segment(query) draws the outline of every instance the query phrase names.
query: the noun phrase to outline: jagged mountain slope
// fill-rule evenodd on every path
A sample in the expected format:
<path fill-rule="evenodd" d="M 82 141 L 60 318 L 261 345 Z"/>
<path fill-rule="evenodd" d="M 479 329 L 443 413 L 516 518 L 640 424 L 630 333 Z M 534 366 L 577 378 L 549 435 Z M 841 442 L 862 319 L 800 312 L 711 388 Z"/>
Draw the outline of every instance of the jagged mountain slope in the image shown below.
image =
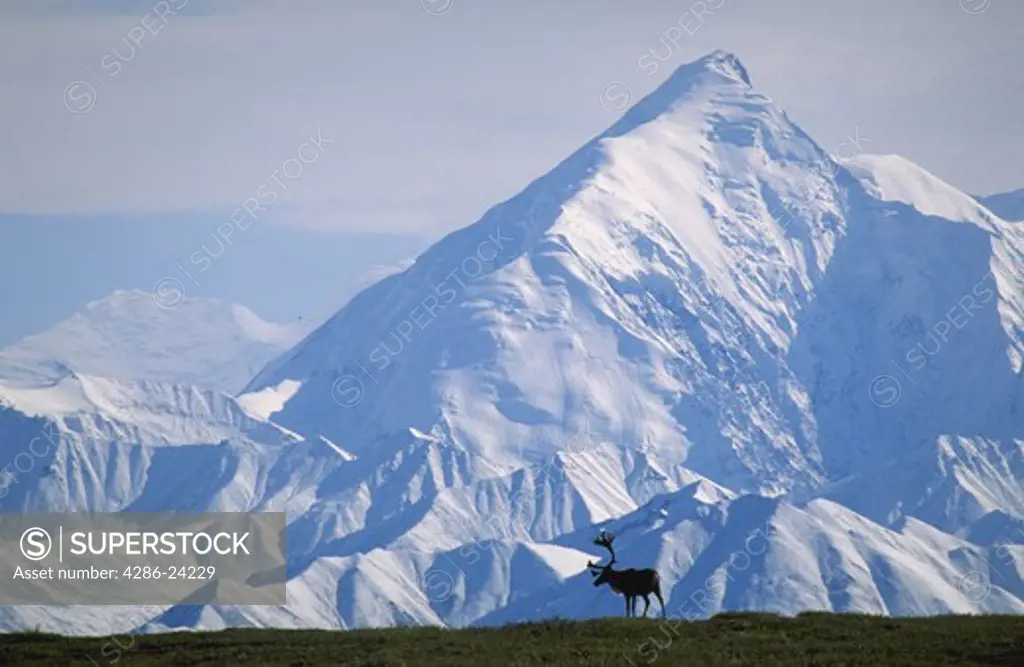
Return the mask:
<path fill-rule="evenodd" d="M 260 368 L 299 340 L 309 327 L 305 324 L 282 325 L 265 322 L 245 307 L 209 299 L 190 297 L 168 301 L 160 295 L 134 290 L 118 290 L 106 298 L 89 303 L 83 310 L 44 332 L 30 336 L 0 351 L 0 379 L 25 383 L 45 382 L 61 377 L 69 368 L 77 373 L 128 380 L 150 380 L 181 385 L 193 385 L 229 393 L 238 392 Z"/>
<path fill-rule="evenodd" d="M 395 455 L 358 459 L 322 437 L 308 439 L 248 415 L 230 396 L 156 383 L 135 383 L 70 374 L 52 386 L 27 389 L 0 385 L 0 435 L 6 472 L 0 478 L 0 509 L 7 511 L 193 511 L 284 510 L 289 517 L 289 608 L 119 608 L 111 611 L 61 608 L 0 609 L 5 628 L 36 627 L 74 633 L 121 632 L 140 624 L 151 630 L 192 624 L 209 629 L 225 623 L 341 627 L 397 623 L 466 624 L 541 585 L 549 585 L 581 570 L 585 557 L 575 552 L 539 542 L 635 509 L 652 496 L 694 478 L 681 470 L 666 473 L 649 457 L 583 438 L 545 462 L 501 476 L 478 478 L 463 466 L 467 452 L 435 435 L 412 432 Z M 449 581 L 451 590 L 439 601 L 436 581 Z M 454 572 L 439 572 L 440 565 L 457 558 Z M 454 586 L 456 575 L 472 579 Z"/>
<path fill-rule="evenodd" d="M 1023 547 L 982 548 L 911 519 L 900 531 L 891 531 L 835 503 L 818 499 L 801 508 L 777 499 L 752 496 L 708 502 L 695 495 L 695 486 L 658 498 L 636 512 L 559 540 L 560 545 L 587 544 L 600 527 L 614 534 L 620 568 L 653 565 L 660 571 L 667 611 L 672 618 L 699 619 L 724 610 L 763 610 L 789 614 L 810 610 L 905 615 L 995 612 L 1024 613 Z M 611 595 L 607 588 L 593 588 L 590 575 L 581 574 L 558 587 L 523 599 L 479 620 L 486 625 L 540 617 L 589 618 L 622 614 L 622 598 Z"/>
<path fill-rule="evenodd" d="M 290 525 L 290 554 L 296 559 L 314 559 L 325 554 L 350 555 L 381 547 L 440 551 L 488 539 L 517 539 L 541 542 L 632 511 L 656 495 L 701 478 L 686 470 L 669 468 L 652 457 L 604 444 L 576 452 L 560 453 L 538 463 L 503 475 L 477 479 L 464 469 L 461 479 L 448 476 L 468 454 L 456 444 L 417 439 L 387 457 L 366 456 L 337 470 L 318 485 L 316 502 Z"/>
<path fill-rule="evenodd" d="M 307 440 L 274 424 L 251 417 L 230 397 L 213 391 L 149 382 L 134 382 L 70 374 L 49 386 L 15 387 L 0 383 L 0 508 L 6 511 L 136 511 L 181 510 L 238 511 L 280 508 L 300 513 L 308 507 L 317 482 L 347 460 L 343 452 L 319 439 Z"/>
<path fill-rule="evenodd" d="M 1024 440 L 1000 441 L 977 437 L 942 436 L 935 442 L 900 455 L 868 472 L 841 480 L 823 491 L 823 495 L 884 525 L 895 527 L 903 525 L 908 517 L 914 517 L 946 531 L 967 537 L 981 544 L 1024 542 L 1024 532 L 1020 528 L 1024 519 Z"/>

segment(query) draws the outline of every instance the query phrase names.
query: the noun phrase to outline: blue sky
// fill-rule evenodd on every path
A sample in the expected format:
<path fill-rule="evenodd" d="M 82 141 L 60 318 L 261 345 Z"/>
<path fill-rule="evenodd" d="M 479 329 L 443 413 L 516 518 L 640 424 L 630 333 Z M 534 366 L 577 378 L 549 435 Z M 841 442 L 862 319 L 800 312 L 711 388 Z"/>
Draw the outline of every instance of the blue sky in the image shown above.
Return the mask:
<path fill-rule="evenodd" d="M 331 307 L 352 278 L 415 253 L 447 231 L 471 223 L 491 205 L 509 197 L 617 118 L 600 103 L 605 86 L 622 80 L 637 99 L 662 82 L 674 68 L 719 47 L 738 54 L 758 89 L 772 97 L 827 150 L 858 131 L 868 151 L 900 153 L 961 188 L 985 194 L 1024 186 L 1023 142 L 1024 46 L 1018 36 L 1024 5 L 998 0 L 944 0 L 829 2 L 738 0 L 615 2 L 608 0 L 473 2 L 466 0 L 381 0 L 377 2 L 192 0 L 16 1 L 0 4 L 0 311 L 0 345 L 45 327 L 120 286 L 147 289 L 188 257 L 318 132 L 332 141 L 313 153 L 275 201 L 205 274 L 201 294 L 243 302 L 264 317 L 282 320 Z M 653 71 L 646 65 L 655 53 L 665 60 Z"/>

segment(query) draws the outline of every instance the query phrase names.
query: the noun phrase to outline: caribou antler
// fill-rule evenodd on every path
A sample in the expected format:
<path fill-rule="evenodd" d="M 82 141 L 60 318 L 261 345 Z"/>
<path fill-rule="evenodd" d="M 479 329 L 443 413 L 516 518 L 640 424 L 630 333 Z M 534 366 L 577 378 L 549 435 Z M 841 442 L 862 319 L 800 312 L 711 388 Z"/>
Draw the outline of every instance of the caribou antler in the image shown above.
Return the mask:
<path fill-rule="evenodd" d="M 616 559 L 612 543 L 614 539 L 614 535 L 602 530 L 597 538 L 595 538 L 594 543 L 607 549 L 610 553 L 611 559 L 606 567 L 610 567 L 614 563 Z"/>

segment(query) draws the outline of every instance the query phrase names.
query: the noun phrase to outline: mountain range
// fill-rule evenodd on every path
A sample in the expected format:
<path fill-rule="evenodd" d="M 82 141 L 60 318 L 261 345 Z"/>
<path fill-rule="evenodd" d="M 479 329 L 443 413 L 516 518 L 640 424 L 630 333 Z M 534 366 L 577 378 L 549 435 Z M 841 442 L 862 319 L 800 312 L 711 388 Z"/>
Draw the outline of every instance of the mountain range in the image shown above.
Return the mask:
<path fill-rule="evenodd" d="M 737 57 L 719 50 L 681 68 L 600 135 L 467 227 L 446 236 L 401 270 L 366 288 L 318 328 L 270 325 L 238 307 L 186 301 L 172 311 L 140 304 L 152 295 L 118 293 L 56 328 L 0 353 L 0 462 L 23 462 L 0 476 L 4 511 L 276 510 L 288 513 L 288 605 L 280 607 L 179 606 L 152 608 L 0 607 L 0 625 L 80 633 L 250 626 L 345 628 L 418 624 L 485 625 L 555 616 L 577 618 L 621 614 L 621 600 L 591 583 L 585 564 L 606 555 L 591 542 L 599 529 L 612 531 L 623 567 L 658 567 L 670 615 L 696 619 L 723 610 L 829 610 L 900 615 L 1024 611 L 1024 460 L 1024 290 L 1024 232 L 989 206 L 899 156 L 867 154 L 853 141 L 840 158 L 821 147 L 755 86 Z M 28 447 L 39 433 L 49 434 L 45 455 Z"/>

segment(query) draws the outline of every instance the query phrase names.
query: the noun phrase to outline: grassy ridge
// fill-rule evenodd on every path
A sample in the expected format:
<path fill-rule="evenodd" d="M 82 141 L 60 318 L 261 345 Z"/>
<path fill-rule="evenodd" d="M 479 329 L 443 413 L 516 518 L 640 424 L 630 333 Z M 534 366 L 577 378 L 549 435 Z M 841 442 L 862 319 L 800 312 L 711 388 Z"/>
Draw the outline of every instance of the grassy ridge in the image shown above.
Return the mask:
<path fill-rule="evenodd" d="M 1024 665 L 1024 616 L 957 616 L 909 619 L 815 613 L 792 618 L 746 613 L 721 615 L 703 622 L 641 620 L 557 621 L 509 626 L 497 629 L 450 630 L 427 628 L 341 631 L 234 630 L 206 633 L 177 633 L 136 637 L 74 638 L 38 633 L 0 634 L 0 665 L 244 665 L 253 667 L 266 665 L 379 667 L 392 666 L 426 667 L 647 665 L 677 666 L 758 665 L 870 666 L 887 665 Z"/>

